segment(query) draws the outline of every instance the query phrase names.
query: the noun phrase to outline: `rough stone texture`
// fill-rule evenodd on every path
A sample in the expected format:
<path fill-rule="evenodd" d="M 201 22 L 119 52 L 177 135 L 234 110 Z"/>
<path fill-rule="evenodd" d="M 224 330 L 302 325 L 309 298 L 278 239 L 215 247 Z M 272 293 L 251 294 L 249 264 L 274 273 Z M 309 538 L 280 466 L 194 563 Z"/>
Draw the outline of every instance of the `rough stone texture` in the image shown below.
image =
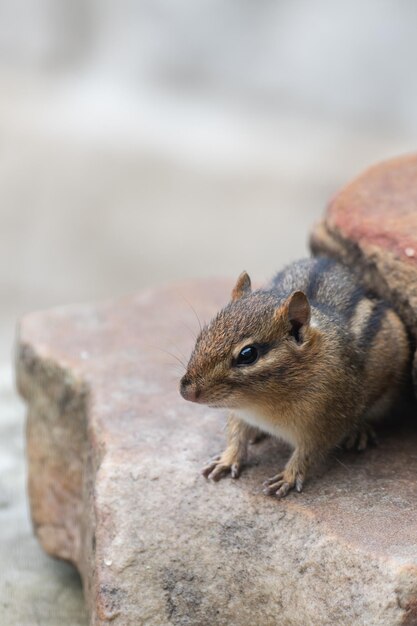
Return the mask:
<path fill-rule="evenodd" d="M 154 291 L 102 305 L 79 305 L 28 315 L 20 326 L 17 365 L 19 387 L 28 404 L 29 494 L 34 525 L 41 544 L 49 553 L 73 562 L 80 571 L 93 626 L 110 623 L 119 626 L 328 625 L 382 626 L 417 623 L 417 482 L 417 431 L 405 422 L 382 434 L 380 447 L 360 455 L 337 452 L 308 483 L 304 493 L 279 501 L 263 496 L 260 483 L 282 466 L 289 452 L 281 443 L 267 439 L 253 448 L 249 466 L 238 482 L 226 479 L 216 485 L 204 480 L 199 473 L 202 463 L 224 445 L 223 414 L 182 401 L 177 390 L 179 373 L 174 370 L 164 350 L 188 353 L 194 341 L 188 327 L 196 324 L 185 301 L 196 304 L 200 317 L 207 319 L 227 299 L 231 283 L 205 281 Z"/>
<path fill-rule="evenodd" d="M 88 623 L 83 598 L 81 583 L 76 571 L 66 563 L 48 557 L 41 548 L 33 533 L 29 515 L 26 491 L 26 471 L 24 437 L 24 405 L 16 396 L 11 365 L 0 366 L 0 564 L 0 626 L 84 626 Z"/>
<path fill-rule="evenodd" d="M 411 333 L 417 340 L 417 155 L 409 155 L 381 163 L 369 169 L 339 192 L 329 205 L 325 218 L 312 232 L 311 246 L 314 253 L 330 254 L 346 263 L 357 272 L 361 280 L 386 299 L 390 300 L 407 323 Z M 415 359 L 414 377 L 417 382 L 417 368 Z"/>

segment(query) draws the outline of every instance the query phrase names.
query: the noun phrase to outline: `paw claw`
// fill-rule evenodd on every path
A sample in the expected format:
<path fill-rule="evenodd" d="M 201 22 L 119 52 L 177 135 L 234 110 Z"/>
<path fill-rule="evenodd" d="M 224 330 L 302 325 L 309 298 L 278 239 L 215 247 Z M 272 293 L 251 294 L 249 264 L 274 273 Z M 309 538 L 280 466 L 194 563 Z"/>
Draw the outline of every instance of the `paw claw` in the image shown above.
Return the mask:
<path fill-rule="evenodd" d="M 231 463 L 226 460 L 222 461 L 223 456 L 217 456 L 212 459 L 202 470 L 202 475 L 206 478 L 215 482 L 219 481 L 226 474 L 230 473 L 232 478 L 236 479 L 239 477 L 241 469 L 241 463 L 237 462 Z"/>
<path fill-rule="evenodd" d="M 202 475 L 206 478 L 208 478 L 215 466 L 214 464 L 209 464 L 211 465 L 208 465 L 201 470 Z"/>
<path fill-rule="evenodd" d="M 290 484 L 288 483 L 283 483 L 281 487 L 276 491 L 275 496 L 279 499 L 280 499 L 286 496 L 290 489 L 292 488 Z"/>
<path fill-rule="evenodd" d="M 238 463 L 234 463 L 231 467 L 231 476 L 234 480 L 235 479 L 239 478 L 240 472 L 240 467 Z"/>
<path fill-rule="evenodd" d="M 303 478 L 301 477 L 297 477 L 295 484 L 295 488 L 298 493 L 299 493 L 302 491 L 303 485 Z"/>
<path fill-rule="evenodd" d="M 265 480 L 263 484 L 265 486 L 273 485 L 275 483 L 283 479 L 284 473 L 282 472 L 278 474 Z"/>
<path fill-rule="evenodd" d="M 301 473 L 297 473 L 294 478 L 291 473 L 287 473 L 284 469 L 284 471 L 266 480 L 263 484 L 263 493 L 266 495 L 273 495 L 279 499 L 285 497 L 289 491 L 295 488 L 296 492 L 301 492 L 303 487 L 304 477 Z"/>
<path fill-rule="evenodd" d="M 263 493 L 266 495 L 272 495 L 274 494 L 276 490 L 275 485 L 271 485 L 269 486 L 268 486 L 263 489 Z"/>
<path fill-rule="evenodd" d="M 210 473 L 208 477 L 209 479 L 214 481 L 215 482 L 219 481 L 223 476 L 229 472 L 230 472 L 230 466 L 226 464 L 219 462 L 214 468 L 212 472 Z"/>

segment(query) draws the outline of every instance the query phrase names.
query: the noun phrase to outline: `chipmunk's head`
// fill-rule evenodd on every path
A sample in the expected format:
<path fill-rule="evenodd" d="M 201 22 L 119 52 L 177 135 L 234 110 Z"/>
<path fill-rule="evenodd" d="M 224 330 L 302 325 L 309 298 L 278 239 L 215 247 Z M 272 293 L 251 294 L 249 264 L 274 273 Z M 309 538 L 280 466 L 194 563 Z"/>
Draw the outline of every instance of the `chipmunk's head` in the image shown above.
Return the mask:
<path fill-rule="evenodd" d="M 185 399 L 215 407 L 244 408 L 269 398 L 276 400 L 280 388 L 284 394 L 296 379 L 310 348 L 315 331 L 310 326 L 310 305 L 304 292 L 297 291 L 285 298 L 272 291 L 252 291 L 250 277 L 243 271 L 234 287 L 230 303 L 203 329 L 198 337 L 185 374 L 180 382 L 180 393 Z"/>

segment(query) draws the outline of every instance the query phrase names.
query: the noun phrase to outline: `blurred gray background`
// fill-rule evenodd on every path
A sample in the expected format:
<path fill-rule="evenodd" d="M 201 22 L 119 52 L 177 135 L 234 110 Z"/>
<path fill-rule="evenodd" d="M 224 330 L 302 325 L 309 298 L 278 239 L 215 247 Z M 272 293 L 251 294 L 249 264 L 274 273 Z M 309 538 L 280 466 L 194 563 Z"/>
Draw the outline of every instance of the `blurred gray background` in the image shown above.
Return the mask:
<path fill-rule="evenodd" d="M 319 1 L 175 0 L 0 0 L 0 534 L 0 623 L 9 626 L 77 626 L 86 624 L 79 581 L 70 568 L 43 555 L 32 536 L 25 498 L 24 411 L 13 390 L 11 355 L 16 320 L 27 311 L 75 301 L 104 298 L 191 276 L 235 275 L 246 268 L 258 282 L 268 278 L 279 266 L 307 253 L 307 232 L 337 189 L 370 163 L 415 149 L 417 133 L 417 4 L 411 0 Z"/>

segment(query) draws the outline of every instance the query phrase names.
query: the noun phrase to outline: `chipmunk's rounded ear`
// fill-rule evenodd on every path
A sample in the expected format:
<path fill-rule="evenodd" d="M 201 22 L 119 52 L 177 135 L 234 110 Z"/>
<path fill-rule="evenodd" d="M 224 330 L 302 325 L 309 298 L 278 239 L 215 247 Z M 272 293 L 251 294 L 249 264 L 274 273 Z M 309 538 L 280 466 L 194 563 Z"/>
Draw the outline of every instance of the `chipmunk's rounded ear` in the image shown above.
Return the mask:
<path fill-rule="evenodd" d="M 245 270 L 240 275 L 232 291 L 231 297 L 233 302 L 234 301 L 238 300 L 242 297 L 251 293 L 251 280 L 249 276 Z"/>
<path fill-rule="evenodd" d="M 288 318 L 291 324 L 297 326 L 300 328 L 309 323 L 311 315 L 311 308 L 307 297 L 303 291 L 296 291 L 291 294 L 286 303 L 288 314 Z"/>
<path fill-rule="evenodd" d="M 290 324 L 290 333 L 298 343 L 302 342 L 302 334 L 299 332 L 310 322 L 311 312 L 310 305 L 307 297 L 303 291 L 294 291 L 287 299 L 276 311 L 276 317 L 281 320 L 283 319 Z"/>

